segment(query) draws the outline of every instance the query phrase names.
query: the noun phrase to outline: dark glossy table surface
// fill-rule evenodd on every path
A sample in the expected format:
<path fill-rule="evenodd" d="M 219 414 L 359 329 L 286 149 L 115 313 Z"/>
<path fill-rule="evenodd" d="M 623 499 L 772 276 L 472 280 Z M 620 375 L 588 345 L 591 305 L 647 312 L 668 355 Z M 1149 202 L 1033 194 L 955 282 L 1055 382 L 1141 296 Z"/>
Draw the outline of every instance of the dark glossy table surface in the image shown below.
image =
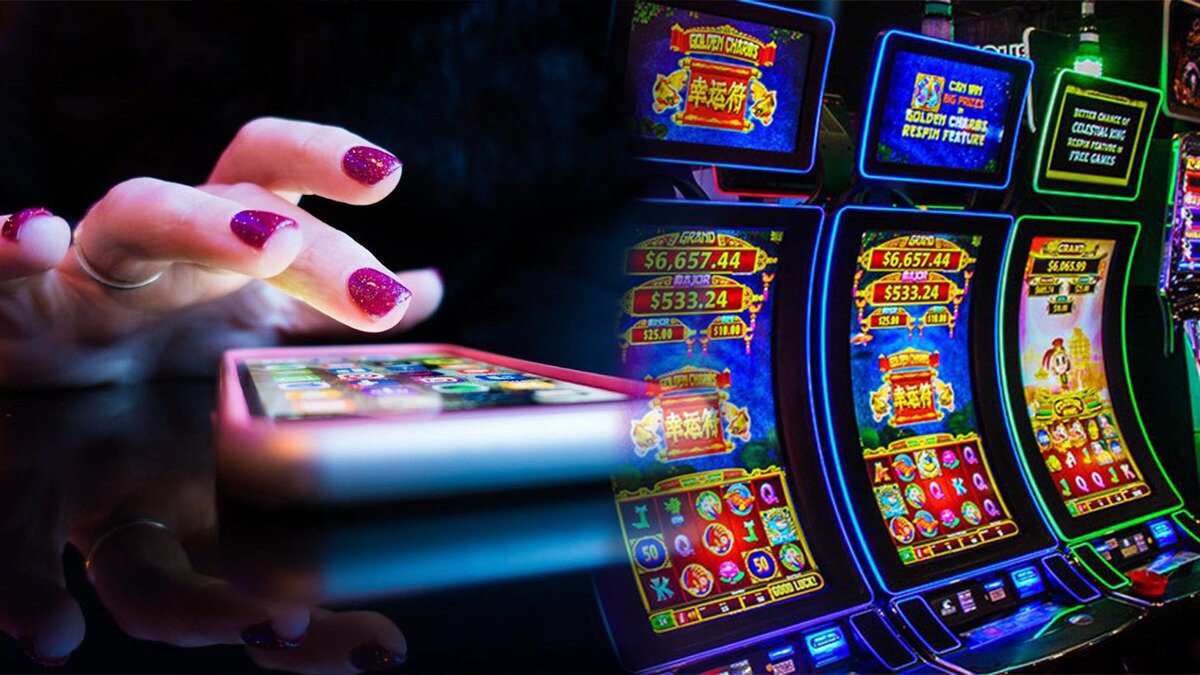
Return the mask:
<path fill-rule="evenodd" d="M 60 586 L 78 603 L 86 629 L 83 642 L 60 672 L 244 672 L 262 666 L 307 672 L 350 672 L 349 650 L 398 628 L 407 641 L 407 662 L 396 670 L 418 672 L 610 672 L 618 669 L 594 600 L 589 571 L 601 564 L 624 564 L 622 544 L 612 531 L 612 505 L 606 485 L 575 485 L 537 493 L 464 496 L 446 500 L 345 509 L 265 509 L 221 499 L 211 451 L 212 382 L 182 382 L 68 391 L 0 393 L 0 627 L 19 634 L 38 624 L 41 634 L 69 634 L 80 629 L 77 615 Z M 1059 672 L 1196 672 L 1200 664 L 1195 607 L 1183 607 L 1145 622 L 1116 639 L 1052 667 Z M 260 653 L 255 661 L 237 644 L 212 644 L 213 626 L 235 620 L 221 614 L 223 608 L 245 612 L 245 603 L 286 602 L 323 608 L 302 648 L 282 659 Z M 134 518 L 157 519 L 172 529 L 111 538 L 98 549 L 113 568 L 138 538 L 152 538 L 186 556 L 169 582 L 153 584 L 135 575 L 93 587 L 83 569 L 80 548 L 89 547 L 101 531 Z M 10 673 L 36 670 L 16 640 L 0 638 L 0 669 Z M 198 602 L 219 586 L 223 602 Z M 129 633 L 171 640 L 186 647 L 131 637 Z M 191 594 L 179 592 L 171 584 L 187 585 Z"/>

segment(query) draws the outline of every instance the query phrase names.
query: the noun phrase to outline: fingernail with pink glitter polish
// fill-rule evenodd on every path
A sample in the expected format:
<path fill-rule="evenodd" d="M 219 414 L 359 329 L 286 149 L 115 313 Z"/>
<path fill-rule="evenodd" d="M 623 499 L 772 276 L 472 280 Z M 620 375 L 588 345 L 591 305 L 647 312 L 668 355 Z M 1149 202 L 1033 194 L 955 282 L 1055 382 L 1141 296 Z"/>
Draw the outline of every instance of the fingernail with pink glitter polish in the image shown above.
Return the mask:
<path fill-rule="evenodd" d="M 355 146 L 346 152 L 342 161 L 342 168 L 349 177 L 362 184 L 368 186 L 377 184 L 402 167 L 402 162 L 390 153 L 368 146 Z"/>
<path fill-rule="evenodd" d="M 244 210 L 239 212 L 231 219 L 230 226 L 233 233 L 245 243 L 256 248 L 261 249 L 269 238 L 278 230 L 284 228 L 297 228 L 298 224 L 294 220 L 271 212 L 258 210 Z"/>
<path fill-rule="evenodd" d="M 25 209 L 14 214 L 7 219 L 0 228 L 0 236 L 15 242 L 19 240 L 20 231 L 24 224 L 35 217 L 48 216 L 54 216 L 49 210 L 41 207 L 34 207 Z"/>
<path fill-rule="evenodd" d="M 412 295 L 410 290 L 390 275 L 378 270 L 364 267 L 355 271 L 350 275 L 347 285 L 350 297 L 359 308 L 374 319 L 378 319 L 388 314 L 399 303 L 409 299 Z"/>

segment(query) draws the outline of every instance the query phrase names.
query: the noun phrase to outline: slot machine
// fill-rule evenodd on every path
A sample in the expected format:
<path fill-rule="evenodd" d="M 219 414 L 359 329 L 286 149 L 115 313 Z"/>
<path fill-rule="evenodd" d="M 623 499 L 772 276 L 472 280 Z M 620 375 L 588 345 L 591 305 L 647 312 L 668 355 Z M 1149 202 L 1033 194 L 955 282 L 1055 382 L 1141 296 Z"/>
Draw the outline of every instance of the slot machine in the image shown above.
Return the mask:
<path fill-rule="evenodd" d="M 882 206 L 849 205 L 837 212 L 825 249 L 813 323 L 818 425 L 853 536 L 861 549 L 880 599 L 905 634 L 935 664 L 960 672 L 998 672 L 1033 666 L 1085 647 L 1138 621 L 1144 610 L 1108 597 L 1070 562 L 1022 478 L 1022 469 L 1006 426 L 997 366 L 997 292 L 1012 216 L 941 208 L 899 208 L 889 202 Z M 880 37 L 859 158 L 859 173 L 876 186 L 886 186 L 902 204 L 922 198 L 909 184 L 935 185 L 941 198 L 955 191 L 1002 190 L 1008 186 L 1032 64 L 1027 60 L 895 31 Z"/>
<path fill-rule="evenodd" d="M 1194 439 L 1196 431 L 1194 394 L 1200 374 L 1200 310 L 1200 289 L 1197 285 L 1200 271 L 1200 132 L 1175 133 L 1172 143 L 1173 173 L 1168 198 L 1167 221 L 1163 230 L 1162 252 L 1157 289 L 1165 327 L 1165 351 L 1169 354 L 1179 351 L 1185 363 L 1178 366 L 1188 372 L 1184 386 L 1190 395 L 1184 399 L 1181 411 L 1191 412 L 1192 424 L 1186 426 L 1185 438 Z M 1185 442 L 1173 458 L 1172 472 L 1184 483 L 1179 487 L 1192 490 L 1190 497 L 1194 499 L 1200 472 L 1197 468 L 1194 446 Z M 1186 502 L 1190 495 L 1182 492 Z"/>
<path fill-rule="evenodd" d="M 1200 294 L 1195 286 L 1196 273 L 1200 271 L 1200 221 L 1200 134 L 1195 130 L 1200 122 L 1200 4 L 1185 0 L 1163 2 L 1163 38 L 1160 88 L 1163 93 L 1162 113 L 1175 120 L 1172 144 L 1172 174 L 1168 191 L 1158 292 L 1165 325 L 1165 345 L 1168 355 L 1176 352 L 1192 365 L 1173 364 L 1177 370 L 1187 370 L 1187 389 L 1192 394 L 1178 412 L 1191 412 L 1192 420 L 1185 435 L 1195 439 L 1198 425 L 1195 392 L 1200 391 L 1200 328 L 1197 324 L 1196 299 Z M 1193 449 L 1181 438 L 1178 444 L 1186 452 L 1164 453 L 1168 468 L 1179 482 L 1181 493 L 1185 500 L 1195 501 L 1200 495 L 1200 463 Z"/>
<path fill-rule="evenodd" d="M 1073 559 L 1111 595 L 1142 605 L 1162 605 L 1197 595 L 1200 588 L 1193 562 L 1197 557 L 1197 526 L 1151 445 L 1131 390 L 1125 331 L 1130 262 L 1142 229 L 1138 222 L 1081 217 L 1071 212 L 1094 212 L 1095 203 L 1134 202 L 1140 193 L 1149 143 L 1162 98 L 1159 90 L 1110 78 L 1060 71 L 1049 99 L 1039 142 L 1033 180 L 1034 191 L 1057 208 L 1058 216 L 1022 216 L 1010 243 L 1001 296 L 1001 315 L 1007 318 L 1000 332 L 1006 410 L 1025 474 L 1056 534 L 1068 543 Z M 1178 187 L 1188 199 L 1190 179 L 1185 172 Z"/>
<path fill-rule="evenodd" d="M 825 213 L 817 207 L 668 200 L 639 202 L 626 216 L 620 304 L 616 328 L 622 376 L 645 382 L 647 401 L 640 415 L 630 419 L 627 463 L 613 478 L 616 523 L 629 558 L 624 565 L 596 573 L 597 594 L 607 630 L 623 666 L 631 671 L 750 672 L 897 671 L 919 666 L 919 659 L 873 602 L 874 596 L 843 533 L 811 425 L 807 336 L 809 285 Z M 770 169 L 801 175 L 811 170 L 833 25 L 824 17 L 755 3 L 638 2 L 616 4 L 613 41 L 635 147 L 653 172 L 669 175 L 669 166 L 702 164 Z"/>
<path fill-rule="evenodd" d="M 1076 561 L 1113 594 L 1134 602 L 1160 605 L 1200 594 L 1200 578 L 1192 562 L 1198 558 L 1195 524 L 1150 445 L 1129 386 L 1125 359 L 1124 316 L 1130 257 L 1140 232 L 1139 223 L 1068 217 L 1025 217 L 1019 218 L 1009 255 L 1002 297 L 1003 310 L 1009 318 L 1001 330 L 1004 378 L 1010 422 L 1026 474 L 1056 532 L 1067 542 Z"/>

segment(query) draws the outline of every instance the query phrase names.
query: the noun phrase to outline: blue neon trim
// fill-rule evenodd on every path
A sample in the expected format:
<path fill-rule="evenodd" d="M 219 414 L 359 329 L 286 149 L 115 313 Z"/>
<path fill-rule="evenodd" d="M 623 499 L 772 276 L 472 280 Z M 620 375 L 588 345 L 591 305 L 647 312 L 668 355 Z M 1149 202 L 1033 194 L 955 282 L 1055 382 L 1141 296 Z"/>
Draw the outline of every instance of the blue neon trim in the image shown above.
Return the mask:
<path fill-rule="evenodd" d="M 1055 573 L 1051 567 L 1045 562 L 1051 559 L 1057 558 L 1063 560 L 1064 563 L 1069 565 L 1065 557 L 1058 553 L 1042 558 L 1042 566 L 1045 573 L 1058 583 L 1058 585 L 1079 602 L 1086 603 L 1099 599 L 1101 595 L 1099 591 L 1084 575 L 1080 574 L 1078 576 L 1088 588 L 1092 589 L 1092 594 L 1086 597 L 1082 597 L 1072 591 L 1068 585 L 1063 582 L 1061 577 Z"/>
<path fill-rule="evenodd" d="M 910 630 L 925 647 L 929 652 L 939 655 L 952 652 L 962 647 L 962 643 L 958 636 L 946 626 L 944 621 L 934 612 L 923 596 L 916 594 L 893 600 L 892 605 Z M 924 638 L 909 619 L 907 615 L 899 605 L 912 600 L 919 601 L 941 625 L 955 641 L 955 646 L 942 650 L 934 649 Z"/>
<path fill-rule="evenodd" d="M 814 363 L 816 352 L 812 350 L 813 309 L 820 247 L 824 230 L 824 218 L 822 218 L 814 248 L 812 265 L 810 271 L 808 301 L 806 311 L 806 350 L 808 361 L 807 371 L 809 395 L 808 402 L 813 421 L 813 436 L 824 479 L 843 542 L 867 590 L 871 604 L 876 599 L 873 585 L 866 578 L 857 551 L 849 539 L 846 519 L 841 512 L 830 477 L 829 467 L 819 422 L 814 393 L 818 390 L 814 375 L 815 370 Z M 820 324 L 820 366 L 822 370 L 821 389 L 825 389 L 824 384 L 827 380 L 825 353 L 825 311 L 824 299 L 828 284 L 828 271 L 822 295 L 822 316 Z M 826 247 L 831 251 L 838 225 L 836 216 Z M 869 549 L 864 545 L 862 550 L 869 563 L 873 566 Z M 839 463 L 834 460 L 833 465 L 838 469 L 839 478 L 841 473 Z M 827 419 L 829 407 L 825 406 Z M 852 523 L 857 531 L 857 522 Z"/>
<path fill-rule="evenodd" d="M 1025 110 L 1035 66 L 1031 60 L 1025 58 L 990 52 L 995 57 L 1026 63 L 1030 67 L 1029 77 L 1024 90 L 1020 107 L 1021 114 L 1017 117 L 1005 179 L 1001 184 L 974 183 L 949 179 L 933 179 L 908 177 L 903 175 L 873 174 L 867 171 L 865 165 L 865 158 L 868 151 L 867 141 L 871 136 L 871 121 L 874 115 L 874 105 L 881 75 L 884 55 L 888 53 L 888 41 L 892 36 L 897 35 L 934 44 L 944 51 L 952 51 L 957 50 L 972 53 L 983 50 L 975 47 L 942 40 L 898 30 L 891 30 L 883 35 L 877 55 L 871 87 L 868 96 L 868 107 L 864 119 L 857 167 L 860 175 L 867 178 L 893 180 L 899 182 L 948 185 L 991 190 L 1002 190 L 1007 188 L 1011 182 L 1016 151 Z M 953 169 L 946 168 L 951 174 Z"/>
<path fill-rule="evenodd" d="M 849 515 L 856 536 L 876 581 L 884 592 L 895 597 L 900 594 L 919 593 L 954 580 L 982 574 L 1018 563 L 1042 557 L 1057 550 L 1057 544 L 1014 558 L 1001 561 L 982 567 L 966 570 L 956 575 L 947 575 L 916 587 L 897 590 L 889 587 L 871 555 L 872 549 L 867 542 L 852 501 L 849 488 L 839 460 L 840 452 L 837 442 L 837 433 L 833 424 L 834 415 L 830 393 L 828 363 L 825 358 L 821 358 L 821 397 L 824 413 L 824 425 L 834 466 L 841 489 L 842 501 Z M 929 216 L 930 212 L 917 209 L 905 209 L 853 206 L 843 206 L 836 214 L 828 243 L 821 292 L 821 303 L 819 349 L 820 354 L 825 355 L 828 349 L 828 322 L 830 314 L 830 285 L 834 250 L 843 214 L 850 211 L 866 212 L 871 211 L 890 214 L 903 213 L 919 214 Z M 957 211 L 939 213 L 939 217 L 986 217 L 1009 220 L 1010 237 L 1014 228 L 1012 216 L 1005 214 Z M 1046 521 L 1038 511 L 1044 526 Z M 972 382 L 974 388 L 978 383 Z"/>
<path fill-rule="evenodd" d="M 897 642 L 909 656 L 910 660 L 896 666 L 892 670 L 897 670 L 909 667 L 920 662 L 919 657 L 912 651 L 899 634 L 890 624 L 884 616 L 877 609 L 873 609 L 850 616 L 848 622 L 857 639 L 857 643 L 873 656 L 878 663 L 890 668 L 884 659 L 876 652 L 857 625 L 855 620 L 861 616 L 873 613 L 878 617 L 886 629 L 896 638 Z"/>
<path fill-rule="evenodd" d="M 836 22 L 830 17 L 758 0 L 737 0 L 743 4 L 754 5 L 808 17 L 828 23 L 830 29 L 821 81 L 816 97 L 818 107 L 812 130 L 812 150 L 808 165 L 803 168 L 782 168 L 772 167 L 765 170 L 782 173 L 808 173 L 814 169 L 816 161 L 821 116 L 829 66 L 832 56 L 832 49 L 836 35 Z M 696 166 L 704 166 L 709 165 L 735 169 L 764 170 L 763 166 L 715 162 L 702 162 L 698 164 L 695 160 L 686 160 L 652 157 L 638 157 L 648 161 Z M 713 147 L 724 147 L 708 144 L 698 144 Z M 754 151 L 744 148 L 734 148 L 743 151 Z"/>

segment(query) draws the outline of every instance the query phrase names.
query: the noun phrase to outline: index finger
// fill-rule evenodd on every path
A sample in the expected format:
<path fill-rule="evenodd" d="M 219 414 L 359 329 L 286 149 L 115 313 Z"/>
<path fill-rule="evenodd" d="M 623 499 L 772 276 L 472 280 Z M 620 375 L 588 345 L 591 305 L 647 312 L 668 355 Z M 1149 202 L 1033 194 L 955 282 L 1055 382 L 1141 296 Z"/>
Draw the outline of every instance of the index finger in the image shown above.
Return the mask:
<path fill-rule="evenodd" d="M 218 160 L 207 183 L 214 184 L 254 183 L 294 201 L 301 195 L 313 194 L 348 204 L 363 205 L 376 203 L 392 192 L 400 179 L 402 164 L 395 156 L 347 130 L 337 127 L 280 118 L 264 117 L 245 124 Z"/>

